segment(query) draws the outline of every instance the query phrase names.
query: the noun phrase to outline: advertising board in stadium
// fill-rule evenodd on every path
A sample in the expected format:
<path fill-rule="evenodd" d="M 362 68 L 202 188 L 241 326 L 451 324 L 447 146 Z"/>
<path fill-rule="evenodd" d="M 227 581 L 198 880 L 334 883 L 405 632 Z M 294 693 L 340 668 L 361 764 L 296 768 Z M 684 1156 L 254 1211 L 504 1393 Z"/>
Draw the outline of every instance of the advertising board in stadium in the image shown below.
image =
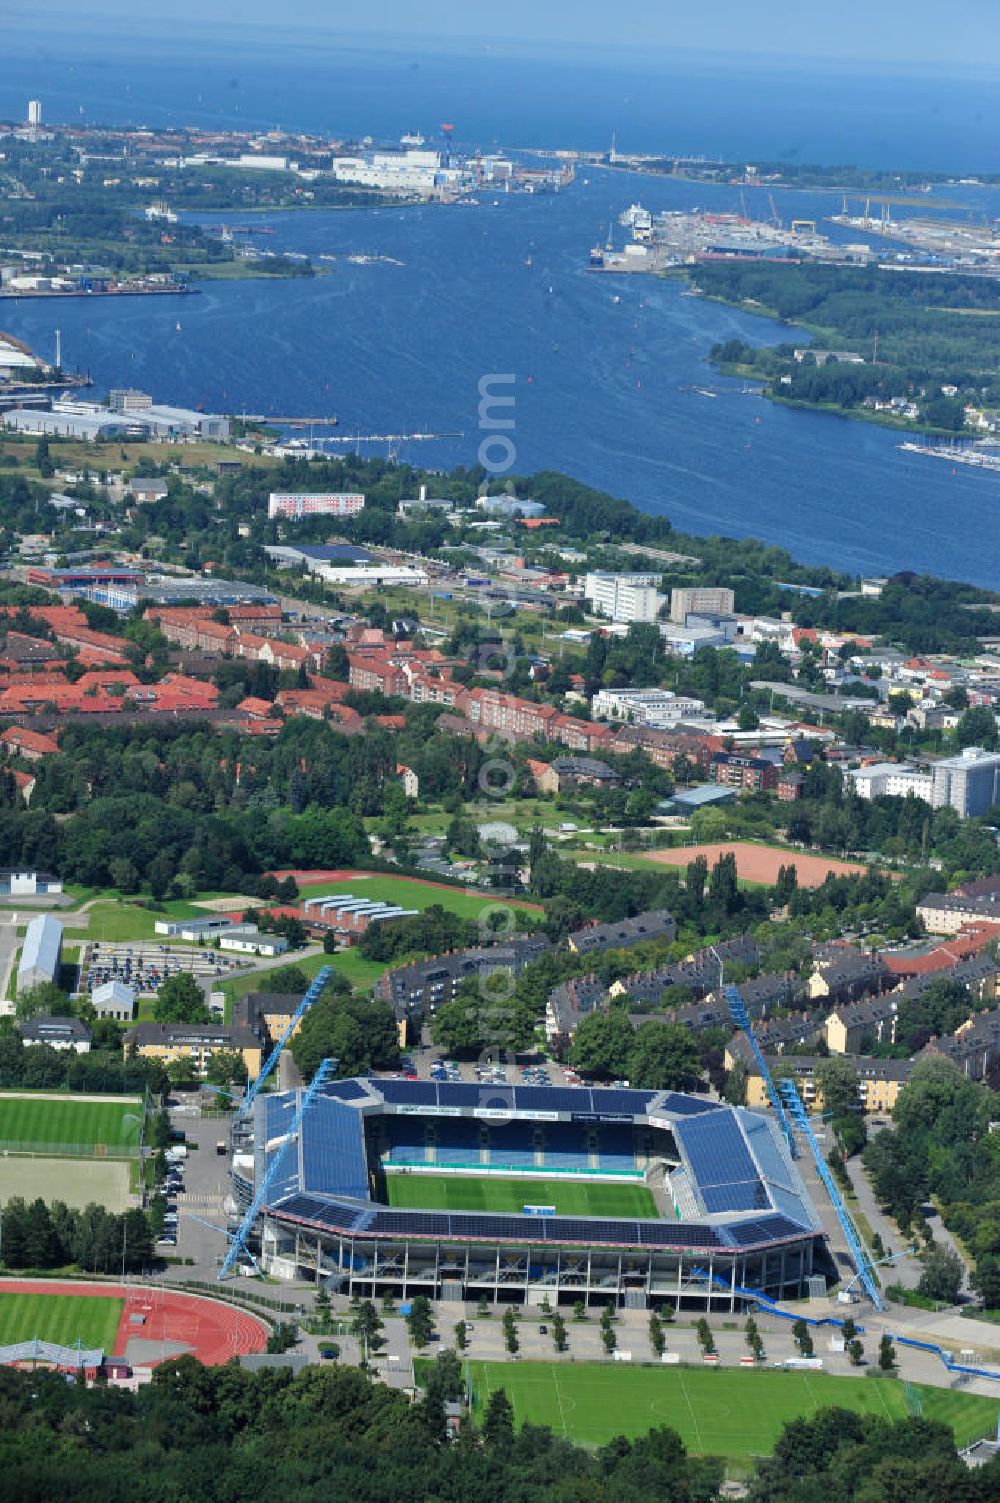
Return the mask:
<path fill-rule="evenodd" d="M 396 1109 L 399 1114 L 458 1117 L 463 1114 L 460 1108 L 418 1104 L 404 1104 L 397 1105 Z"/>
<path fill-rule="evenodd" d="M 579 1113 L 573 1112 L 570 1119 L 576 1123 L 621 1123 L 632 1124 L 634 1120 L 633 1114 L 627 1113 Z"/>
<path fill-rule="evenodd" d="M 523 1207 L 523 1214 L 530 1216 L 556 1216 L 556 1209 L 554 1205 L 537 1205 L 525 1204 Z"/>

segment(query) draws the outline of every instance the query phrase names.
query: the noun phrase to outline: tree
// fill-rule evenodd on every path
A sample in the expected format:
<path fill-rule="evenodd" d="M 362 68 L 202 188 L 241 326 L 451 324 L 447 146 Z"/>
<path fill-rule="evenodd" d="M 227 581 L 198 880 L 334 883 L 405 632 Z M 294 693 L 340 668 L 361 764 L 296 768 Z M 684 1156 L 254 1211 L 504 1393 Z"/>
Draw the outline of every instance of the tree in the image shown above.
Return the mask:
<path fill-rule="evenodd" d="M 641 1024 L 634 1034 L 627 1060 L 627 1077 L 634 1088 L 688 1091 L 697 1089 L 703 1080 L 697 1047 L 688 1029 L 680 1025 L 651 1022 Z"/>
<path fill-rule="evenodd" d="M 792 1334 L 802 1356 L 809 1357 L 813 1356 L 814 1346 L 813 1339 L 806 1323 L 803 1319 L 799 1318 L 793 1323 Z"/>
<path fill-rule="evenodd" d="M 557 1310 L 551 1320 L 551 1332 L 556 1351 L 561 1354 L 566 1351 L 568 1346 L 568 1337 L 565 1320 L 561 1313 Z"/>
<path fill-rule="evenodd" d="M 211 1014 L 207 1005 L 204 992 L 190 972 L 183 972 L 166 978 L 159 990 L 154 1003 L 153 1014 L 156 1021 L 168 1023 L 172 1022 L 194 1024 L 211 1022 Z"/>
<path fill-rule="evenodd" d="M 824 1111 L 831 1113 L 835 1118 L 858 1110 L 859 1101 L 859 1077 L 856 1069 L 846 1057 L 834 1056 L 819 1063 L 816 1068 L 816 1084 L 822 1095 Z"/>
<path fill-rule="evenodd" d="M 896 1351 L 891 1336 L 884 1334 L 880 1341 L 878 1360 L 879 1368 L 884 1372 L 891 1372 L 896 1366 Z"/>
<path fill-rule="evenodd" d="M 605 1351 L 609 1356 L 617 1347 L 617 1335 L 614 1328 L 612 1308 L 607 1305 L 602 1312 L 600 1323 L 601 1338 Z"/>
<path fill-rule="evenodd" d="M 650 1345 L 654 1354 L 658 1359 L 663 1356 L 666 1345 L 666 1340 L 661 1319 L 655 1311 L 649 1316 L 648 1330 Z"/>
<path fill-rule="evenodd" d="M 293 964 L 287 964 L 267 971 L 267 988 L 269 992 L 303 996 L 308 989 L 310 980 L 300 966 Z"/>
<path fill-rule="evenodd" d="M 242 1055 L 235 1051 L 219 1050 L 211 1051 L 205 1069 L 205 1079 L 211 1083 L 224 1088 L 245 1085 L 248 1075 L 247 1068 Z"/>
<path fill-rule="evenodd" d="M 331 1319 L 331 1301 L 330 1296 L 325 1286 L 320 1285 L 314 1301 L 314 1314 L 321 1331 L 329 1330 Z"/>
<path fill-rule="evenodd" d="M 586 1303 L 583 1299 L 578 1299 L 573 1306 L 573 1315 L 574 1321 L 581 1322 L 586 1321 L 588 1318 Z"/>
<path fill-rule="evenodd" d="M 464 1320 L 460 1320 L 454 1327 L 454 1335 L 456 1348 L 460 1351 L 466 1350 L 468 1343 L 468 1337 L 467 1324 Z"/>
<path fill-rule="evenodd" d="M 582 1018 L 573 1037 L 569 1057 L 572 1066 L 588 1075 L 610 1078 L 621 1078 L 626 1075 L 634 1034 L 634 1030 L 624 1009 L 616 1006 L 605 1010 L 595 1010 Z"/>
<path fill-rule="evenodd" d="M 351 1333 L 360 1343 L 364 1357 L 384 1346 L 385 1341 L 381 1334 L 384 1324 L 373 1302 L 369 1301 L 362 1301 L 355 1311 L 351 1321 Z"/>
<path fill-rule="evenodd" d="M 483 1443 L 488 1451 L 503 1452 L 511 1449 L 514 1442 L 514 1419 L 513 1410 L 505 1390 L 500 1388 L 492 1392 L 488 1401 L 484 1415 L 482 1430 Z"/>
<path fill-rule="evenodd" d="M 15 1015 L 21 1022 L 40 1015 L 53 1016 L 72 1016 L 74 1009 L 67 994 L 53 982 L 42 982 L 35 985 L 18 991 L 15 1010 Z"/>
<path fill-rule="evenodd" d="M 716 1351 L 713 1333 L 706 1318 L 700 1317 L 696 1325 L 696 1333 L 697 1339 L 703 1351 L 708 1356 Z"/>
<path fill-rule="evenodd" d="M 957 1303 L 964 1276 L 964 1268 L 961 1260 L 953 1249 L 942 1244 L 934 1242 L 919 1256 L 923 1266 L 918 1288 L 920 1293 L 936 1301 L 951 1305 Z"/>
<path fill-rule="evenodd" d="M 857 1327 L 853 1317 L 847 1316 L 842 1323 L 842 1335 L 845 1343 L 850 1343 L 855 1337 L 857 1333 Z"/>
<path fill-rule="evenodd" d="M 864 1356 L 864 1350 L 863 1343 L 855 1336 L 850 1342 L 846 1343 L 846 1350 L 850 1363 L 855 1366 L 861 1366 Z"/>
<path fill-rule="evenodd" d="M 998 745 L 998 733 L 996 719 L 993 709 L 985 705 L 971 707 L 963 713 L 956 729 L 956 740 L 959 748 L 977 746 L 987 750 L 996 750 Z"/>
<path fill-rule="evenodd" d="M 421 1348 L 429 1344 L 434 1334 L 434 1322 L 432 1306 L 429 1299 L 423 1295 L 417 1295 L 410 1301 L 410 1312 L 406 1317 L 410 1338 L 416 1347 Z"/>
<path fill-rule="evenodd" d="M 513 1310 L 508 1309 L 503 1318 L 503 1326 L 505 1342 L 508 1352 L 514 1356 L 519 1350 L 519 1340 L 517 1330 L 516 1318 Z"/>

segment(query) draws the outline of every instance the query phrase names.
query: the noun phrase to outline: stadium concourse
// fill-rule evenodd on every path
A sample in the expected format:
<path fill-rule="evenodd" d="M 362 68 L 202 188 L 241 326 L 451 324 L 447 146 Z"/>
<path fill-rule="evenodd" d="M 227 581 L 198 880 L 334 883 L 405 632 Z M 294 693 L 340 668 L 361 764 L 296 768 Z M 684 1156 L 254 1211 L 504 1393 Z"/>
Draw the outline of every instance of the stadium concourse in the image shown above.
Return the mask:
<path fill-rule="evenodd" d="M 122 1300 L 123 1305 L 113 1352 L 104 1354 L 124 1359 L 131 1366 L 152 1366 L 182 1355 L 191 1354 L 207 1365 L 223 1364 L 235 1357 L 265 1350 L 269 1331 L 262 1321 L 222 1301 L 141 1284 L 96 1283 L 0 1278 L 0 1292 L 12 1294 Z"/>
<path fill-rule="evenodd" d="M 326 1082 L 312 1097 L 295 1132 L 303 1093 L 293 1091 L 258 1097 L 243 1137 L 234 1139 L 233 1194 L 242 1213 L 258 1198 L 261 1265 L 275 1277 L 322 1279 L 332 1291 L 358 1297 L 426 1295 L 450 1300 L 601 1302 L 638 1310 L 668 1302 L 680 1309 L 737 1310 L 744 1288 L 787 1299 L 801 1296 L 823 1250 L 822 1224 L 776 1124 L 759 1113 L 676 1092 L 364 1078 Z"/>

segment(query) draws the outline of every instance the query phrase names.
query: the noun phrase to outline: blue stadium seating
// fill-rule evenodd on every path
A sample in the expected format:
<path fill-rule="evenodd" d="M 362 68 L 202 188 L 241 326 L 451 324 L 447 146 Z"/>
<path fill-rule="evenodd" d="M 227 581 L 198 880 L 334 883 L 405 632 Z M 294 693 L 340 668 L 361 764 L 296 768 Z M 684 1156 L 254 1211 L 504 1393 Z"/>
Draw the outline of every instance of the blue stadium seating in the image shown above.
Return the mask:
<path fill-rule="evenodd" d="M 300 1149 L 302 1170 L 301 1181 L 303 1190 L 323 1191 L 335 1187 L 338 1192 L 348 1196 L 365 1197 L 368 1193 L 367 1163 L 362 1116 L 356 1109 L 330 1097 L 320 1097 L 313 1103 L 303 1120 Z"/>

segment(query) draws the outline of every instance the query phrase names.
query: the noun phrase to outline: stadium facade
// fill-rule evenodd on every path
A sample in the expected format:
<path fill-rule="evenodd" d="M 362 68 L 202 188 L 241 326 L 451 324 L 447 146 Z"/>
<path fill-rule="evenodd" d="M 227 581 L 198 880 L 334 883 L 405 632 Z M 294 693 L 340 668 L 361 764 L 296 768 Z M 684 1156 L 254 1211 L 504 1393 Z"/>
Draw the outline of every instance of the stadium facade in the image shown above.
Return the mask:
<path fill-rule="evenodd" d="M 262 1266 L 275 1276 L 321 1278 L 335 1291 L 363 1298 L 424 1294 L 438 1299 L 615 1303 L 632 1309 L 671 1304 L 678 1309 L 736 1310 L 743 1287 L 784 1299 L 802 1294 L 822 1244 L 822 1226 L 777 1126 L 767 1115 L 676 1092 L 550 1086 L 503 1086 L 362 1078 L 328 1082 L 305 1111 L 298 1135 L 288 1138 L 302 1098 L 297 1090 L 257 1098 L 250 1135 L 234 1146 L 233 1187 L 237 1207 L 244 1212 L 265 1175 L 272 1174 L 258 1224 Z M 523 1214 L 411 1210 L 390 1206 L 386 1186 L 397 1174 L 517 1179 L 647 1185 L 658 1207 L 650 1219 L 556 1215 L 551 1207 L 532 1207 Z"/>

